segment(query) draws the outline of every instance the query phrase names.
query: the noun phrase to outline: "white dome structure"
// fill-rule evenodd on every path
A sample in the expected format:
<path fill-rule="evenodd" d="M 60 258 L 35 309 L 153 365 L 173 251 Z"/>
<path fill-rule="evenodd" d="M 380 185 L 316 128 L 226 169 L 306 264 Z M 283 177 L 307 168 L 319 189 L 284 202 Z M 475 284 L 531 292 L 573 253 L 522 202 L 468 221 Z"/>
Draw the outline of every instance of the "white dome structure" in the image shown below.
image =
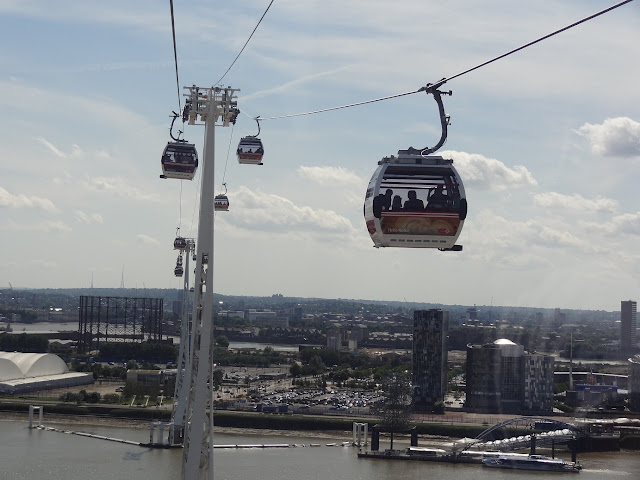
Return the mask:
<path fill-rule="evenodd" d="M 85 372 L 70 372 L 65 362 L 56 354 L 38 353 L 0 352 L 0 393 L 7 394 L 12 394 L 66 387 L 93 383 L 93 374 Z"/>

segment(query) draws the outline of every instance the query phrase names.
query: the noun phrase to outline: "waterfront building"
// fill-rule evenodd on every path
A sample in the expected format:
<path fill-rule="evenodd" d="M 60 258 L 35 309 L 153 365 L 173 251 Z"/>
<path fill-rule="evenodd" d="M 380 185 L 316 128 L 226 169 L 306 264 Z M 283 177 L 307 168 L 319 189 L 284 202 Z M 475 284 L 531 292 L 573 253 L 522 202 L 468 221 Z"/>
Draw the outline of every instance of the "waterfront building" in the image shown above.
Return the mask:
<path fill-rule="evenodd" d="M 71 372 L 65 362 L 58 355 L 46 353 L 0 352 L 0 394 L 9 395 L 22 394 L 60 388 L 67 388 L 82 385 L 89 385 L 94 383 L 93 372 Z"/>
<path fill-rule="evenodd" d="M 526 413 L 531 414 L 552 413 L 553 403 L 554 360 L 550 355 L 526 354 L 522 345 L 518 345 L 507 339 L 499 339 L 489 344 L 467 346 L 466 372 L 466 399 L 465 408 L 470 411 L 493 413 Z"/>
<path fill-rule="evenodd" d="M 621 352 L 623 355 L 627 355 L 635 353 L 636 345 L 636 332 L 637 324 L 636 320 L 637 310 L 637 306 L 636 301 L 629 300 L 627 301 L 621 301 L 621 335 L 620 340 Z"/>
<path fill-rule="evenodd" d="M 413 331 L 412 378 L 414 404 L 416 410 L 429 409 L 438 401 L 443 401 L 447 388 L 447 340 L 449 312 L 438 309 L 414 311 Z"/>

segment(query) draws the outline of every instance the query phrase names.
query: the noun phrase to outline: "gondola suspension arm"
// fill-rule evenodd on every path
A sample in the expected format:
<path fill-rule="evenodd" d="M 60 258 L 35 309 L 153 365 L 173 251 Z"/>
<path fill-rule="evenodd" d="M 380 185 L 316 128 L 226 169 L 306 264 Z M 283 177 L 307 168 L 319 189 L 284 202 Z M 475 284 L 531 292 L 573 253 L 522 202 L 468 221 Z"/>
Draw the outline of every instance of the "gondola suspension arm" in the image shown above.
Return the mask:
<path fill-rule="evenodd" d="M 426 147 L 422 149 L 417 149 L 413 147 L 410 147 L 406 150 L 398 152 L 415 155 L 418 154 L 425 156 L 435 152 L 446 142 L 447 134 L 447 130 L 450 118 L 445 112 L 441 95 L 452 95 L 452 91 L 441 91 L 437 89 L 444 84 L 448 79 L 443 79 L 434 84 L 428 84 L 420 89 L 419 91 L 424 91 L 428 94 L 432 94 L 438 105 L 439 114 L 440 118 L 442 131 L 440 141 L 433 147 Z"/>

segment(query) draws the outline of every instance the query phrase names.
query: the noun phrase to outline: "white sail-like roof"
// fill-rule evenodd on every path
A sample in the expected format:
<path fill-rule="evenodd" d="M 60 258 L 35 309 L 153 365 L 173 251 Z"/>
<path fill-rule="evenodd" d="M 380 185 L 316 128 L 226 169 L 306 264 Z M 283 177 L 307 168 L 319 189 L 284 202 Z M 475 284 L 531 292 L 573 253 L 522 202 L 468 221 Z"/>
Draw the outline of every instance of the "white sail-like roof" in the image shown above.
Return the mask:
<path fill-rule="evenodd" d="M 69 372 L 68 366 L 61 358 L 54 354 L 9 352 L 0 352 L 0 381 L 13 380 L 21 378 L 30 378 L 44 376 L 63 374 Z"/>

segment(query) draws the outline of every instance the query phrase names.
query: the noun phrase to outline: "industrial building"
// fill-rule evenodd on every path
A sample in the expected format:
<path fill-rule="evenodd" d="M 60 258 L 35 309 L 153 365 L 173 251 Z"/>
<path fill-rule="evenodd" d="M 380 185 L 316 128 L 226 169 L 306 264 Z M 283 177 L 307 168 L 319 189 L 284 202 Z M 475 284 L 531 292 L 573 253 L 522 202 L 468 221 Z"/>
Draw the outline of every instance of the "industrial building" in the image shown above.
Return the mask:
<path fill-rule="evenodd" d="M 447 356 L 448 348 L 447 339 L 449 312 L 438 309 L 414 310 L 413 335 L 412 373 L 413 399 L 416 410 L 429 409 L 437 402 L 443 401 L 447 388 Z"/>
<path fill-rule="evenodd" d="M 55 354 L 8 352 L 0 352 L 0 394 L 12 395 L 53 389 L 92 384 L 94 381 L 92 372 L 70 372 L 68 367 L 62 359 Z"/>
<path fill-rule="evenodd" d="M 534 414 L 551 413 L 553 408 L 554 378 L 554 360 L 552 356 L 525 353 L 524 347 L 506 339 L 499 339 L 492 343 L 483 345 L 468 345 L 466 364 L 466 400 L 465 407 L 468 411 L 492 413 L 518 413 Z"/>

